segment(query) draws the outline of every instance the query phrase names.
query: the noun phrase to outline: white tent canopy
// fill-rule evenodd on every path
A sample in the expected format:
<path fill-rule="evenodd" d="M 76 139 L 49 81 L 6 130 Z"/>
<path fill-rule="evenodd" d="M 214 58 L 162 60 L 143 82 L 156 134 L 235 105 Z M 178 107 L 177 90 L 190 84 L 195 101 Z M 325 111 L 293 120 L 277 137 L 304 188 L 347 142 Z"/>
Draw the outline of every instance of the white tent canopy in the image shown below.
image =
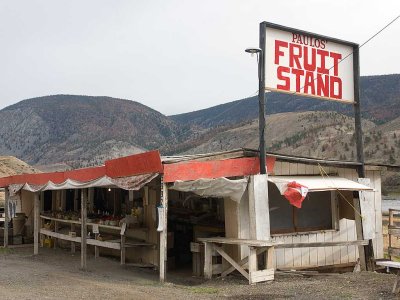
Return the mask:
<path fill-rule="evenodd" d="M 147 174 L 131 176 L 127 177 L 116 178 L 112 178 L 105 176 L 99 178 L 91 181 L 84 182 L 67 179 L 64 182 L 57 184 L 50 181 L 45 184 L 41 185 L 29 184 L 30 183 L 20 184 L 14 184 L 9 186 L 10 195 L 14 195 L 21 190 L 26 190 L 32 192 L 39 192 L 49 190 L 81 189 L 85 188 L 98 187 L 116 187 L 127 190 L 138 190 L 146 184 L 151 181 L 158 176 L 158 173 L 150 173 L 152 174 Z"/>
<path fill-rule="evenodd" d="M 307 176 L 268 176 L 268 180 L 276 185 L 281 193 L 282 195 L 285 190 L 289 182 L 295 182 L 304 186 L 307 187 L 309 192 L 325 191 L 336 190 L 361 191 L 372 191 L 373 189 L 367 186 L 342 177 L 337 177 Z"/>
<path fill-rule="evenodd" d="M 171 189 L 183 192 L 192 192 L 200 196 L 209 197 L 231 198 L 233 200 L 239 203 L 247 187 L 248 179 L 246 178 L 241 179 L 237 180 L 230 180 L 226 178 L 208 179 L 203 178 L 192 181 L 176 181 Z"/>

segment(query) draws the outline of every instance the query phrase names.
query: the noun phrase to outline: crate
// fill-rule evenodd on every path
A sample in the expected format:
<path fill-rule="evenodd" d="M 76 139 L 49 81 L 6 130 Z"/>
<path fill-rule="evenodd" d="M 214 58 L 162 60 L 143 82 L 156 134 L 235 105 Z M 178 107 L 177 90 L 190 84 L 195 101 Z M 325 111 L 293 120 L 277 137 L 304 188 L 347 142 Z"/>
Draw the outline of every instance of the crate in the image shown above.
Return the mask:
<path fill-rule="evenodd" d="M 50 238 L 47 238 L 43 239 L 43 247 L 49 248 L 53 248 L 54 246 L 54 239 Z"/>

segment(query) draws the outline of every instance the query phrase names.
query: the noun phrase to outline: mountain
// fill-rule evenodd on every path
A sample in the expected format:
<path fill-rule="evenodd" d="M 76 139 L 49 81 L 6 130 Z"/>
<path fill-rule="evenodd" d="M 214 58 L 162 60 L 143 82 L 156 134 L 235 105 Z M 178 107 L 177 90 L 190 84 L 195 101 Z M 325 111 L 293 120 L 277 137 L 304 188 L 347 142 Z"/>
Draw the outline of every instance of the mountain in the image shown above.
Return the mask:
<path fill-rule="evenodd" d="M 355 160 L 354 125 L 354 119 L 348 116 L 335 112 L 291 112 L 275 114 L 267 117 L 266 124 L 266 144 L 269 151 L 303 156 L 330 159 Z M 256 119 L 245 124 L 216 133 L 213 137 L 185 152 L 188 153 L 201 153 L 233 149 L 240 147 L 257 149 L 259 144 L 258 125 L 258 120 Z M 364 131 L 368 132 L 377 126 L 369 120 L 363 120 L 363 125 Z"/>
<path fill-rule="evenodd" d="M 57 95 L 28 99 L 0 110 L 0 155 L 14 155 L 31 164 L 42 165 L 63 162 L 73 167 L 98 164 L 109 158 L 141 152 L 145 149 L 156 149 L 168 143 L 175 143 L 180 132 L 180 128 L 173 120 L 150 108 L 137 102 L 107 97 L 75 96 L 70 95 Z"/>
<path fill-rule="evenodd" d="M 384 123 L 394 119 L 400 115 L 400 74 L 391 74 L 393 75 L 370 76 L 362 76 L 360 82 L 360 92 L 362 113 L 363 117 L 377 123 Z M 197 129 L 209 129 L 218 126 L 225 126 L 250 121 L 258 116 L 258 97 L 251 97 L 188 113 L 173 115 L 170 117 L 181 124 L 191 126 Z M 353 106 L 329 101 L 325 101 L 294 95 L 289 95 L 271 92 L 266 94 L 266 110 L 267 114 L 273 114 L 285 112 L 306 111 L 337 111 L 349 115 L 353 114 Z"/>
<path fill-rule="evenodd" d="M 43 170 L 52 170 L 73 168 L 100 164 L 107 159 L 153 149 L 160 149 L 162 154 L 170 154 L 204 152 L 243 147 L 258 148 L 258 102 L 256 98 L 248 98 L 189 113 L 168 117 L 138 102 L 108 97 L 100 97 L 69 95 L 55 95 L 24 100 L 0 111 L 0 155 L 13 155 Z M 325 158 L 353 159 L 353 131 L 352 106 L 328 101 L 323 101 L 274 93 L 267 93 L 268 129 L 267 133 L 268 149 L 272 151 Z M 400 138 L 400 74 L 361 77 L 361 95 L 364 124 L 366 157 L 369 161 L 391 163 L 400 163 L 398 136 Z"/>

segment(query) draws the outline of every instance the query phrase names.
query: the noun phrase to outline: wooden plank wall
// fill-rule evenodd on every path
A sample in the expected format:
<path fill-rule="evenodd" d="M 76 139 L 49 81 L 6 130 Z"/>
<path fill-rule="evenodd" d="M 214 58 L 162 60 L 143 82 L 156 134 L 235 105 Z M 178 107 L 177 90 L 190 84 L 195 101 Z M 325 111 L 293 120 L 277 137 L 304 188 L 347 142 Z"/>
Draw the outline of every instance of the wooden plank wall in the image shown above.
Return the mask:
<path fill-rule="evenodd" d="M 276 249 L 275 256 L 276 268 L 311 267 L 338 264 L 342 264 L 355 262 L 358 257 L 358 250 L 356 246 L 335 246 L 331 247 L 293 248 Z M 286 243 L 309 242 L 322 242 L 351 241 L 356 240 L 356 234 L 355 221 L 342 218 L 339 221 L 339 231 L 332 230 L 326 231 L 319 231 L 311 233 L 297 234 L 273 235 L 272 239 Z M 367 171 L 367 175 L 371 180 L 372 187 L 376 189 L 374 198 L 375 212 L 375 229 L 376 237 L 373 241 L 375 256 L 377 258 L 383 258 L 383 252 L 382 218 L 381 209 L 381 184 L 380 171 Z M 320 175 L 320 170 L 318 165 L 310 165 L 277 161 L 274 170 L 274 175 Z M 331 167 L 323 167 L 326 173 L 333 174 L 350 179 L 357 182 L 358 175 L 356 171 L 351 169 Z"/>

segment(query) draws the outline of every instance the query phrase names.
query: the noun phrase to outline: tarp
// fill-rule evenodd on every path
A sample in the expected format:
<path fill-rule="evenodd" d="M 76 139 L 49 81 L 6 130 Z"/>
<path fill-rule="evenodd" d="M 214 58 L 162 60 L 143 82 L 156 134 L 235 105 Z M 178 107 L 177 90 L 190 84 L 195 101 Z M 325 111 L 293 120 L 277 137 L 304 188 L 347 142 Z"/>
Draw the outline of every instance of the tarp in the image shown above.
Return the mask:
<path fill-rule="evenodd" d="M 183 192 L 192 192 L 200 196 L 208 197 L 230 198 L 239 203 L 243 195 L 247 188 L 248 182 L 248 178 L 246 178 L 235 180 L 230 180 L 226 178 L 208 179 L 203 178 L 191 181 L 175 181 L 171 189 Z"/>
<path fill-rule="evenodd" d="M 112 178 L 105 176 L 99 178 L 91 181 L 84 182 L 68 179 L 61 183 L 57 184 L 50 181 L 43 185 L 35 185 L 26 183 L 24 184 L 13 184 L 9 186 L 10 195 L 15 195 L 19 191 L 23 189 L 32 192 L 39 192 L 49 190 L 81 189 L 85 188 L 98 187 L 116 187 L 127 190 L 138 190 L 146 184 L 158 176 L 158 173 L 153 173 L 149 174 L 130 176 L 118 178 Z"/>
<path fill-rule="evenodd" d="M 367 186 L 342 177 L 338 177 L 306 176 L 269 176 L 268 180 L 276 185 L 282 195 L 283 195 L 289 183 L 295 182 L 303 186 L 308 188 L 308 192 L 326 191 L 335 190 L 363 191 L 369 191 L 374 190 Z"/>

